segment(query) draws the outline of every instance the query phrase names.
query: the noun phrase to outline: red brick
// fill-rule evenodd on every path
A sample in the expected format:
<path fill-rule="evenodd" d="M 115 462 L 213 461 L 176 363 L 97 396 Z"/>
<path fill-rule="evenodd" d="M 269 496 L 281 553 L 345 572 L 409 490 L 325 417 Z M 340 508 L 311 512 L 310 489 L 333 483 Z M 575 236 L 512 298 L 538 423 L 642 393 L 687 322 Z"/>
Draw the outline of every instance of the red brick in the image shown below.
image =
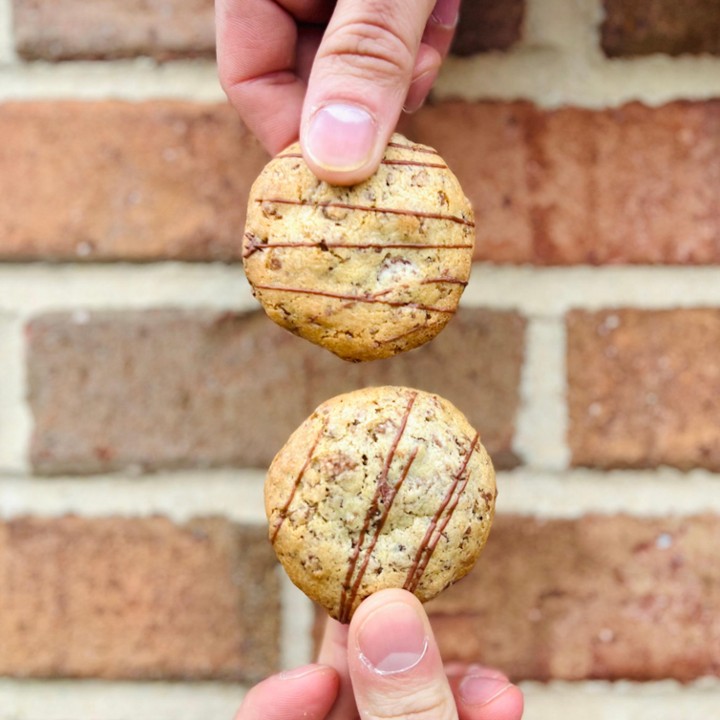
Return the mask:
<path fill-rule="evenodd" d="M 124 260 L 148 260 L 172 258 L 191 260 L 231 259 L 238 257 L 249 187 L 268 158 L 229 106 L 172 102 L 25 102 L 0 104 L 0 198 L 0 259 Z"/>
<path fill-rule="evenodd" d="M 80 324 L 67 314 L 43 316 L 28 326 L 28 369 L 31 405 L 35 420 L 30 459 L 38 473 L 99 472 L 136 465 L 148 468 L 237 465 L 266 466 L 297 425 L 321 402 L 334 395 L 361 386 L 384 384 L 410 385 L 438 392 L 457 404 L 481 432 L 484 442 L 501 468 L 517 463 L 512 447 L 524 342 L 524 321 L 515 314 L 462 310 L 435 341 L 418 350 L 387 361 L 358 365 L 349 364 L 275 326 L 261 311 L 245 315 L 222 315 L 176 311 L 92 314 Z"/>
<path fill-rule="evenodd" d="M 569 313 L 568 322 L 569 439 L 573 464 L 605 468 L 622 467 L 644 468 L 669 465 L 684 469 L 699 467 L 720 470 L 720 448 L 717 441 L 720 424 L 720 367 L 717 350 L 720 345 L 720 311 L 715 308 L 659 311 L 618 310 L 592 313 L 581 311 Z"/>
<path fill-rule="evenodd" d="M 703 264 L 720 262 L 720 107 L 720 101 L 678 102 L 652 108 L 636 103 L 602 111 L 568 107 L 548 112 L 528 104 L 446 102 L 427 107 L 404 121 L 403 129 L 415 139 L 437 147 L 455 171 L 476 209 L 478 243 L 475 258 L 494 262 L 533 263 L 544 265 L 637 263 Z"/>
<path fill-rule="evenodd" d="M 720 7 L 716 0 L 638 0 L 631 2 L 624 0 L 604 0 L 605 17 L 601 30 L 601 41 L 603 50 L 609 57 L 628 57 L 662 53 L 674 56 L 685 54 L 720 54 Z"/>
<path fill-rule="evenodd" d="M 13 0 L 14 27 L 17 50 L 21 57 L 34 60 L 107 59 L 144 55 L 163 60 L 180 57 L 213 57 L 215 47 L 213 0 L 95 0 L 91 4 L 80 0 Z"/>
<path fill-rule="evenodd" d="M 520 40 L 526 0 L 464 0 L 460 7 L 460 16 L 451 50 L 453 54 L 463 56 L 484 52 L 507 50 Z"/>
<path fill-rule="evenodd" d="M 70 516 L 61 518 L 21 518 L 0 523 L 0 638 L 0 674 L 21 677 L 94 677 L 120 679 L 211 679 L 254 680 L 277 669 L 279 652 L 279 617 L 277 567 L 263 528 L 243 528 L 219 519 L 199 519 L 180 526 L 160 517 L 149 519 L 127 518 L 84 519 Z"/>
<path fill-rule="evenodd" d="M 587 516 L 573 520 L 543 520 L 514 516 L 498 516 L 485 552 L 471 574 L 427 605 L 445 659 L 484 663 L 502 668 L 516 680 L 529 679 L 613 679 L 654 680 L 673 677 L 685 682 L 706 675 L 720 675 L 720 568 L 715 550 L 720 542 L 720 518 L 709 514 L 684 518 L 643 519 L 624 516 Z"/>

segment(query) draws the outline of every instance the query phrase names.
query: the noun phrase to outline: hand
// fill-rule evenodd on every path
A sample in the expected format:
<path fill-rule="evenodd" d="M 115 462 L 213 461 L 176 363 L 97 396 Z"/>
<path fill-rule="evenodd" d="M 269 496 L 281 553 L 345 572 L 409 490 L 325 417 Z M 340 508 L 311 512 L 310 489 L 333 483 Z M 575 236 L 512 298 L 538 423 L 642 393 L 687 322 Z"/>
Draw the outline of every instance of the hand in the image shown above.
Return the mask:
<path fill-rule="evenodd" d="M 377 168 L 403 107 L 410 112 L 420 106 L 428 93 L 450 45 L 457 19 L 460 0 L 389 0 L 277 0 L 216 0 L 217 52 L 220 81 L 232 104 L 271 154 L 275 154 L 300 137 L 305 159 L 318 178 L 337 184 L 352 184 L 368 178 Z"/>
<path fill-rule="evenodd" d="M 235 720 L 398 720 L 520 720 L 523 708 L 523 698 L 520 690 L 500 672 L 475 665 L 452 664 L 444 667 L 427 617 L 419 601 L 404 590 L 385 590 L 372 595 L 360 605 L 348 627 L 328 620 L 318 663 L 268 678 L 249 692 Z"/>

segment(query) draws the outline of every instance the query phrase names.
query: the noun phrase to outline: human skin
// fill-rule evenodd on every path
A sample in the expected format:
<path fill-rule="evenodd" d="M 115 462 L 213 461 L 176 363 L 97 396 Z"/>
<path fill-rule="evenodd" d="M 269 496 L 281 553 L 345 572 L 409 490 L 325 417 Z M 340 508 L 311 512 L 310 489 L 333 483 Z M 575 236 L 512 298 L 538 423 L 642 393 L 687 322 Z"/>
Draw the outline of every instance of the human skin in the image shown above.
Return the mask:
<path fill-rule="evenodd" d="M 413 111 L 421 106 L 431 87 L 450 45 L 457 20 L 460 0 L 313 0 L 216 0 L 217 51 L 219 78 L 227 96 L 249 128 L 273 155 L 299 138 L 306 161 L 319 179 L 346 186 L 367 179 L 377 168 L 402 110 Z"/>
<path fill-rule="evenodd" d="M 359 606 L 348 626 L 328 620 L 317 663 L 270 677 L 253 688 L 247 695 L 236 720 L 409 720 L 520 720 L 523 709 L 522 692 L 500 672 L 480 665 L 450 664 L 444 666 L 427 617 L 420 602 L 411 594 L 403 590 L 383 590 L 369 597 Z"/>

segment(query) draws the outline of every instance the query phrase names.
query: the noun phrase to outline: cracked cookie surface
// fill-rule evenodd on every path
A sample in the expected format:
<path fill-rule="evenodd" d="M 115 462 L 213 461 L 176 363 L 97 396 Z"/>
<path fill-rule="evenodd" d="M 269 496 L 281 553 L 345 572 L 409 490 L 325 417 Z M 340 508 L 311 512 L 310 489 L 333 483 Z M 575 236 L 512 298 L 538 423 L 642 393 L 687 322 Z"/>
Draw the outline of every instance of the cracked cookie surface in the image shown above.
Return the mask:
<path fill-rule="evenodd" d="M 332 186 L 317 179 L 304 162 L 298 144 L 292 145 L 269 162 L 251 188 L 243 246 L 243 264 L 254 294 L 274 322 L 348 360 L 359 361 L 388 357 L 423 344 L 440 332 L 454 314 L 470 273 L 474 243 L 474 215 L 457 179 L 435 150 L 394 134 L 378 171 L 368 181 L 349 187 Z"/>
<path fill-rule="evenodd" d="M 412 591 L 423 603 L 469 572 L 484 547 L 494 515 L 496 488 L 493 467 L 478 435 L 460 411 L 440 396 L 408 388 L 387 386 L 361 389 L 324 402 L 291 436 L 269 467 L 265 487 L 265 505 L 269 523 L 269 536 L 279 560 L 294 583 L 340 622 L 348 622 L 363 598 L 383 588 L 398 587 Z"/>

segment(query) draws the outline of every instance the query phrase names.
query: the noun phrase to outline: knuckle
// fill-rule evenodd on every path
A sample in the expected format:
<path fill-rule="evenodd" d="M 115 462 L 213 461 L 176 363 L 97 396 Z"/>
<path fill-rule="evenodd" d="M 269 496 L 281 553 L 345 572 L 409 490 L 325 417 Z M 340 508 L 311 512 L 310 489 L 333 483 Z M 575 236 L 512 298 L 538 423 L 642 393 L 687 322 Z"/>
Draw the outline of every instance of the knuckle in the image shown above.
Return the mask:
<path fill-rule="evenodd" d="M 403 76 L 411 74 L 414 63 L 415 52 L 410 40 L 404 37 L 402 32 L 391 28 L 391 24 L 384 23 L 381 17 L 377 19 L 367 17 L 349 21 L 326 36 L 318 54 L 319 58 L 326 59 L 341 66 L 343 72 L 351 71 L 365 77 L 369 75 L 381 80 L 395 80 L 399 75 Z"/>

